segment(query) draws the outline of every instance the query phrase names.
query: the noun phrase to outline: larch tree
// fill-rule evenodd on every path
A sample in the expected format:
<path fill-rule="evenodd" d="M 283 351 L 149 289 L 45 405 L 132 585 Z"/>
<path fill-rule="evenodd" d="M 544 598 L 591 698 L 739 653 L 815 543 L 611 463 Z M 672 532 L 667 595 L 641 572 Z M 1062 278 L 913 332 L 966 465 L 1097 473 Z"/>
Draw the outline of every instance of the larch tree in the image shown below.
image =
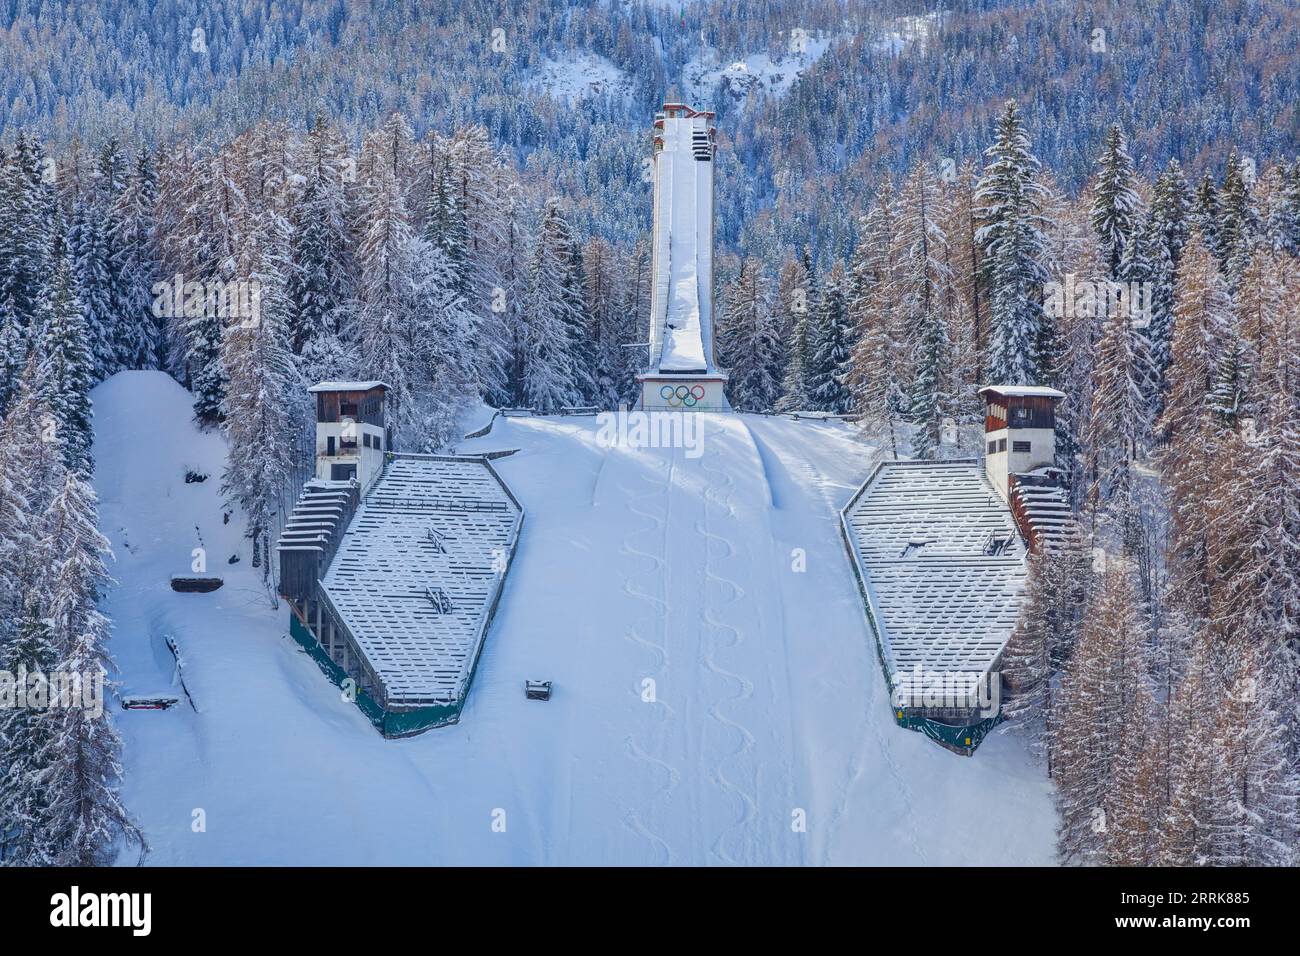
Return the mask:
<path fill-rule="evenodd" d="M 1089 601 L 1071 658 L 1061 681 L 1054 724 L 1059 818 L 1058 851 L 1064 862 L 1098 860 L 1104 855 L 1107 831 L 1115 825 L 1119 793 L 1115 783 L 1122 753 L 1131 737 L 1146 739 L 1150 730 L 1150 710 L 1130 707 L 1131 703 L 1149 693 L 1146 622 L 1138 598 L 1130 563 L 1120 558 L 1110 558 Z"/>
<path fill-rule="evenodd" d="M 908 389 L 908 416 L 914 426 L 913 449 L 918 458 L 937 458 L 948 421 L 955 425 L 956 399 L 952 370 L 952 346 L 949 338 L 950 312 L 954 301 L 947 253 L 948 241 L 942 225 L 949 215 L 939 181 L 927 164 L 916 164 L 899 194 L 897 221 L 902 256 L 898 273 L 899 308 L 912 382 Z"/>
<path fill-rule="evenodd" d="M 1055 774 L 1054 731 L 1055 696 L 1060 674 L 1074 647 L 1091 581 L 1090 559 L 1077 532 L 1066 537 L 1059 548 L 1037 550 L 1028 557 L 1026 588 L 1017 623 L 1002 657 L 1002 680 L 1007 696 L 1002 711 L 1028 740 L 1032 751 L 1045 757 L 1049 777 Z"/>

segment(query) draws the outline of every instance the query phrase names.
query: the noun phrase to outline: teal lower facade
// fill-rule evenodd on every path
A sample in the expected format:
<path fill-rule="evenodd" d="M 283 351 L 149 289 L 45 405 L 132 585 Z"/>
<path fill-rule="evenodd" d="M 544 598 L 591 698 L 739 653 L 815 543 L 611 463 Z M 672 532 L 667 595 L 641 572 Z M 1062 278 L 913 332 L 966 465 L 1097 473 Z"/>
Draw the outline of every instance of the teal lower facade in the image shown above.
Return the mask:
<path fill-rule="evenodd" d="M 902 710 L 894 709 L 894 717 L 899 726 L 922 733 L 948 749 L 964 755 L 971 755 L 987 735 L 1004 719 L 1002 712 L 971 725 L 958 726 L 940 722 L 920 715 L 910 714 Z"/>
<path fill-rule="evenodd" d="M 368 693 L 358 688 L 353 691 L 355 704 L 385 738 L 405 737 L 458 722 L 464 702 L 464 696 L 453 703 L 400 711 L 386 709 Z M 291 609 L 290 614 L 290 634 L 312 659 L 331 682 L 342 689 L 349 678 L 347 672 L 328 655 L 309 627 Z M 474 670 L 472 669 L 466 688 L 472 683 Z M 477 657 L 473 665 L 476 670 Z"/>

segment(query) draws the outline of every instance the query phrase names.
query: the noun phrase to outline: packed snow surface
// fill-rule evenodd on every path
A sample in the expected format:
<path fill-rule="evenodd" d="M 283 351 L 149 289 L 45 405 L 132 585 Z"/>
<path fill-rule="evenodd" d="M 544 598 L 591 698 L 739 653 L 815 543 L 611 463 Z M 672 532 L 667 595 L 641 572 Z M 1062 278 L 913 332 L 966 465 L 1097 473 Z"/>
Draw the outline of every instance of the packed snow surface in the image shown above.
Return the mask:
<path fill-rule="evenodd" d="M 125 797 L 151 842 L 150 864 L 1041 864 L 1051 861 L 1054 820 L 1048 783 L 1014 736 L 995 732 L 972 758 L 959 757 L 892 723 L 883 679 L 839 535 L 836 514 L 870 470 L 873 454 L 842 424 L 741 416 L 707 415 L 701 450 L 606 448 L 594 419 L 498 419 L 489 435 L 463 444 L 460 451 L 520 448 L 496 464 L 529 516 L 461 723 L 405 740 L 385 740 L 287 635 L 287 608 L 272 609 L 234 515 L 225 525 L 219 487 L 226 452 L 221 436 L 194 428 L 188 394 L 161 372 L 127 372 L 96 388 L 96 484 L 102 497 L 102 526 L 116 550 L 115 585 L 106 599 L 122 693 L 177 693 L 166 636 L 176 640 L 197 710 L 113 712 L 124 738 Z M 177 594 L 168 588 L 170 574 L 190 574 L 197 547 L 226 585 L 209 594 Z M 525 679 L 554 681 L 550 702 L 525 700 Z M 187 468 L 209 474 L 206 482 L 185 484 Z"/>
<path fill-rule="evenodd" d="M 711 289 L 702 288 L 701 272 L 708 272 L 708 263 L 703 260 L 712 255 L 711 207 L 712 199 L 711 183 L 712 163 L 696 160 L 693 139 L 698 132 L 707 136 L 708 119 L 701 116 L 690 118 L 668 118 L 664 120 L 663 148 L 656 159 L 660 190 L 668 193 L 664 207 L 669 215 L 658 220 L 656 242 L 669 242 L 669 278 L 665 328 L 659 367 L 661 371 L 707 371 L 706 331 L 702 314 L 705 310 L 704 297 L 711 296 Z"/>

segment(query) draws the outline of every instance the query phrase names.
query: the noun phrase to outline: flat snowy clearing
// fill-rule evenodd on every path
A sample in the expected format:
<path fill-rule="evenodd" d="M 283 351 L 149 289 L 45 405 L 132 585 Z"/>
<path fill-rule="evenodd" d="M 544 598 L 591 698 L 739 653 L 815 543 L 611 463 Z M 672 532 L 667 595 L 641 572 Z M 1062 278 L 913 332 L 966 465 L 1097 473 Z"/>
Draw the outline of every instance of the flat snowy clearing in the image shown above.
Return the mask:
<path fill-rule="evenodd" d="M 461 724 L 402 741 L 385 741 L 287 636 L 287 609 L 271 610 L 235 518 L 223 525 L 219 486 L 225 451 L 220 436 L 199 433 L 190 422 L 189 395 L 162 373 L 123 372 L 96 389 L 97 469 L 103 528 L 118 555 L 108 604 L 122 693 L 171 692 L 173 667 L 166 636 L 180 646 L 198 713 L 183 704 L 167 712 L 113 711 L 125 739 L 125 796 L 152 843 L 151 864 L 1043 864 L 1051 861 L 1054 820 L 1048 783 L 1015 737 L 997 732 L 968 760 L 892 724 L 883 681 L 839 537 L 835 514 L 868 472 L 872 456 L 846 426 L 745 416 L 707 416 L 699 458 L 682 449 L 607 449 L 598 442 L 595 419 L 499 419 L 489 436 L 463 443 L 461 452 L 520 448 L 495 464 L 527 510 L 520 547 Z M 190 572 L 193 548 L 206 547 L 208 572 L 225 576 L 225 587 L 209 594 L 174 594 L 169 575 Z M 526 701 L 522 683 L 529 678 L 555 681 L 551 702 Z M 790 570 L 795 547 L 806 552 L 807 572 Z M 794 811 L 806 811 L 807 833 L 792 832 Z M 185 484 L 187 467 L 210 474 L 206 482 Z M 656 703 L 642 701 L 646 679 L 653 679 Z M 191 827 L 201 809 L 207 832 Z"/>

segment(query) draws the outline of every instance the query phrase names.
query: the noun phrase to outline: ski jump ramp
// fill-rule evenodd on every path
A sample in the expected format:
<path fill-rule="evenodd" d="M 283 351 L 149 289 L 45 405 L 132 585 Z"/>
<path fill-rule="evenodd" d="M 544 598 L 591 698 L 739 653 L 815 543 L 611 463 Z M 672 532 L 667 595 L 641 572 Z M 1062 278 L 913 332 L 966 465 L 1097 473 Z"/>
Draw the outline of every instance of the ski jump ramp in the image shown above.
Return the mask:
<path fill-rule="evenodd" d="M 715 364 L 713 313 L 713 224 L 714 112 L 695 110 L 683 104 L 666 103 L 654 122 L 653 292 L 649 334 L 649 366 L 638 378 L 642 386 L 641 407 L 646 410 L 699 411 L 729 410 L 723 390 L 727 377 Z"/>

